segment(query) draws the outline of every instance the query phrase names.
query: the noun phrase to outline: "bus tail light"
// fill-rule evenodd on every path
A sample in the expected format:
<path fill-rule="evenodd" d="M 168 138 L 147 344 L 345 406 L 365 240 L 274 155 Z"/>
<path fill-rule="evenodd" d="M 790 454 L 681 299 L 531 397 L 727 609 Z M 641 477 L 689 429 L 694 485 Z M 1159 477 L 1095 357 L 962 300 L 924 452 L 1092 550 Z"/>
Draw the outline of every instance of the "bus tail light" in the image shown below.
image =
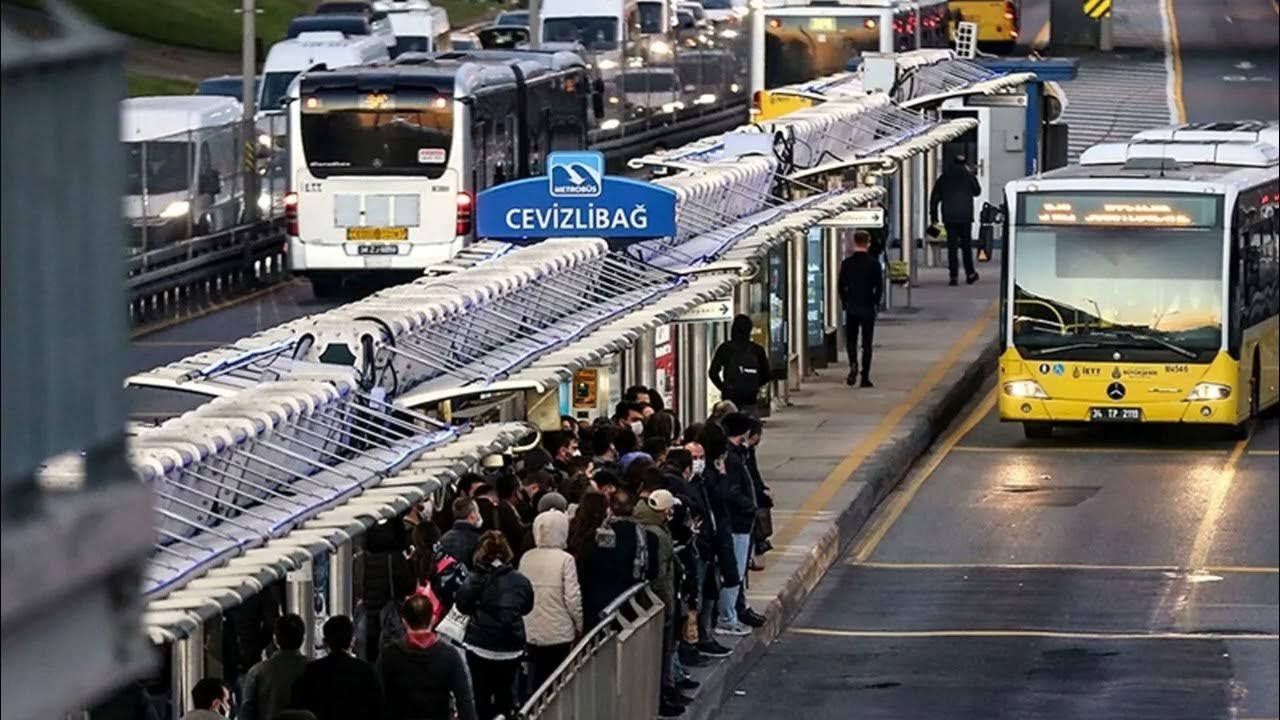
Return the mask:
<path fill-rule="evenodd" d="M 460 236 L 471 234 L 472 229 L 474 204 L 473 199 L 471 194 L 467 192 L 459 192 L 456 197 L 456 212 L 455 235 Z"/>
<path fill-rule="evenodd" d="M 286 233 L 291 236 L 299 236 L 298 221 L 298 215 L 299 195 L 295 192 L 287 192 L 283 198 L 284 214 L 286 222 Z"/>

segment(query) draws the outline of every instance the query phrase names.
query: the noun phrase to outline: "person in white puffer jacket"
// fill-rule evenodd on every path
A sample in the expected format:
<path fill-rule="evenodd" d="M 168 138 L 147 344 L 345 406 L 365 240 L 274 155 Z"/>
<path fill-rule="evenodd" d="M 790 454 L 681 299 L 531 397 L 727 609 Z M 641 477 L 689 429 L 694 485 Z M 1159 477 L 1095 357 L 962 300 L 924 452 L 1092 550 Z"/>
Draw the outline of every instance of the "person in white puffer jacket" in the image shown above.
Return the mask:
<path fill-rule="evenodd" d="M 569 517 L 559 510 L 551 509 L 538 514 L 533 523 L 533 535 L 536 546 L 521 557 L 519 569 L 532 583 L 534 591 L 534 608 L 525 619 L 529 658 L 531 662 L 534 687 L 539 687 L 568 655 L 583 630 L 583 616 L 581 592 L 574 558 L 565 550 L 569 529 Z"/>

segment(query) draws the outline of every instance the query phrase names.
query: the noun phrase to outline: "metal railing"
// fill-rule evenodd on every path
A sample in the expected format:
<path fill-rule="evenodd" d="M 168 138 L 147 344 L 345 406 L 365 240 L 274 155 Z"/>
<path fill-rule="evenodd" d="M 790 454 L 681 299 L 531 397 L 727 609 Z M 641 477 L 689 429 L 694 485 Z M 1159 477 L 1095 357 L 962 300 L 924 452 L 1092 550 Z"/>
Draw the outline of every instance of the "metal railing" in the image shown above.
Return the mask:
<path fill-rule="evenodd" d="M 517 720 L 554 720 L 574 718 L 611 718 L 615 720 L 650 720 L 657 716 L 661 681 L 664 605 L 646 582 L 633 586 L 605 609 L 603 619 L 582 638 L 552 675 L 517 712 Z"/>

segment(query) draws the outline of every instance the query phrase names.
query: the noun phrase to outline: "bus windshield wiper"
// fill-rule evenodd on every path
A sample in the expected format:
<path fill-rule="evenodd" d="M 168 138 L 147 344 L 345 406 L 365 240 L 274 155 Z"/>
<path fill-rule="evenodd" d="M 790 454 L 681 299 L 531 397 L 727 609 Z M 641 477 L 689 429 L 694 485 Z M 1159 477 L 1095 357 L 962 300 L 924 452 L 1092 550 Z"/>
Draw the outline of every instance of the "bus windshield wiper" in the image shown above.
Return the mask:
<path fill-rule="evenodd" d="M 1030 352 L 1036 356 L 1042 356 L 1082 349 L 1096 349 L 1105 347 L 1108 345 L 1101 342 L 1091 341 L 1093 342 L 1080 342 L 1042 348 L 1030 349 Z"/>
<path fill-rule="evenodd" d="M 1195 352 L 1170 341 L 1159 337 L 1143 333 L 1124 330 L 1115 330 L 1113 329 L 1104 334 L 1125 339 L 1152 343 L 1160 346 L 1186 358 L 1190 359 L 1194 359 L 1199 355 Z"/>

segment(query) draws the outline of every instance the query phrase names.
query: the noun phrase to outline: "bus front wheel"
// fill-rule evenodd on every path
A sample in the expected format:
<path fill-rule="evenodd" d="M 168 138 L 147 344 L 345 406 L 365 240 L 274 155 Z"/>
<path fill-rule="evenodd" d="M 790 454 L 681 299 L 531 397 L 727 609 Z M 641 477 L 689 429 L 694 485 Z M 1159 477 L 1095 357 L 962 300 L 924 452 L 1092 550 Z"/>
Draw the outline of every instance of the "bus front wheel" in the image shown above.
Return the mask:
<path fill-rule="evenodd" d="M 1022 422 L 1025 439 L 1031 440 L 1047 440 L 1052 438 L 1053 428 L 1052 423 L 1042 422 Z"/>

